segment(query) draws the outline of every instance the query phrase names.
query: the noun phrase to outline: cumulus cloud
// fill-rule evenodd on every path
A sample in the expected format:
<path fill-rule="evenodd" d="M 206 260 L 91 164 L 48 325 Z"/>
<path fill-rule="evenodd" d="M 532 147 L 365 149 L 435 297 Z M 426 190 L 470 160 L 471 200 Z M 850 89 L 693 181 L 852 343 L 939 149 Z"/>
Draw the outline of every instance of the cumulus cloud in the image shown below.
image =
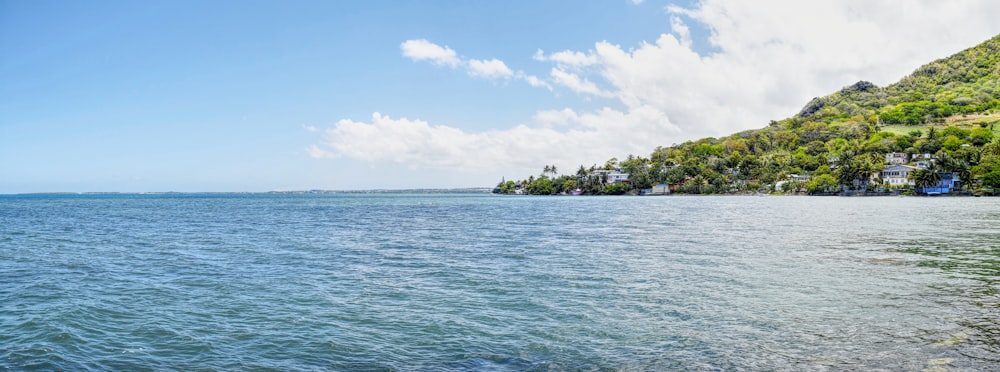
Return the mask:
<path fill-rule="evenodd" d="M 519 125 L 509 129 L 472 133 L 454 127 L 431 124 L 421 120 L 399 119 L 376 113 L 367 122 L 342 119 L 325 132 L 323 148 L 316 146 L 306 149 L 310 155 L 317 158 L 341 156 L 367 161 L 386 161 L 409 165 L 416 168 L 467 170 L 481 169 L 485 166 L 494 167 L 536 168 L 540 159 L 559 164 L 600 163 L 623 149 L 639 154 L 659 144 L 648 133 L 677 133 L 678 129 L 653 108 L 648 107 L 625 112 L 607 108 L 587 113 L 579 113 L 571 109 L 540 112 L 532 123 Z M 550 125 L 573 123 L 571 128 L 557 130 Z"/>
<path fill-rule="evenodd" d="M 526 81 L 529 85 L 537 87 L 545 87 L 551 90 L 551 86 L 536 77 L 512 70 L 501 60 L 495 58 L 489 59 L 475 59 L 460 57 L 455 51 L 448 47 L 439 45 L 424 39 L 416 39 L 403 42 L 400 46 L 403 55 L 415 61 L 428 61 L 453 68 L 464 68 L 469 76 L 488 79 L 503 79 L 516 78 Z"/>
<path fill-rule="evenodd" d="M 402 43 L 400 47 L 404 56 L 408 57 L 416 61 L 422 61 L 427 60 L 437 64 L 450 66 L 454 68 L 458 66 L 462 63 L 455 51 L 446 46 L 440 46 L 423 39 L 409 40 Z"/>
<path fill-rule="evenodd" d="M 514 75 L 513 71 L 508 68 L 504 62 L 497 59 L 483 60 L 470 59 L 467 64 L 468 66 L 468 73 L 473 76 L 489 78 L 508 78 Z"/>
<path fill-rule="evenodd" d="M 548 83 L 541 79 L 536 76 L 530 75 L 526 75 L 522 73 L 517 76 L 522 79 L 526 82 L 531 86 L 536 87 L 543 87 L 551 91 L 553 90 L 553 87 Z"/>
<path fill-rule="evenodd" d="M 477 60 L 477 67 L 448 48 L 420 40 L 408 41 L 416 52 L 404 52 L 408 57 L 466 69 L 470 75 L 493 78 L 515 77 L 537 87 L 562 87 L 585 96 L 607 97 L 614 107 L 585 112 L 572 108 L 540 111 L 526 122 L 484 132 L 471 132 L 455 127 L 435 125 L 417 120 L 395 119 L 377 114 L 365 123 L 344 119 L 325 132 L 325 141 L 309 151 L 312 156 L 342 156 L 362 160 L 399 162 L 418 167 L 449 167 L 453 168 L 527 166 L 555 163 L 565 168 L 632 153 L 647 154 L 656 146 L 766 126 L 768 120 L 791 116 L 812 97 L 824 95 L 862 79 L 884 86 L 904 76 L 922 64 L 972 46 L 1000 32 L 1000 26 L 993 15 L 1000 14 L 1000 2 L 980 0 L 953 2 L 910 0 L 875 2 L 860 0 L 807 2 L 779 0 L 747 2 L 703 0 L 688 8 L 675 6 L 667 7 L 668 29 L 635 46 L 622 46 L 610 41 L 595 41 L 591 49 L 580 51 L 566 50 L 548 54 L 539 49 L 532 58 L 551 65 L 549 75 L 544 79 L 511 69 L 498 60 Z M 707 39 L 696 39 L 695 35 L 708 34 Z M 706 32 L 693 34 L 694 27 Z"/>
<path fill-rule="evenodd" d="M 538 49 L 532 59 L 539 61 L 549 61 L 557 63 L 560 66 L 568 68 L 579 68 L 597 64 L 598 60 L 594 54 L 574 51 L 565 50 L 547 55 L 540 49 Z"/>
<path fill-rule="evenodd" d="M 611 93 L 602 90 L 594 83 L 574 73 L 570 73 L 558 68 L 553 68 L 551 71 L 551 75 L 554 81 L 558 84 L 565 86 L 578 93 L 589 94 L 599 96 L 611 96 Z"/>

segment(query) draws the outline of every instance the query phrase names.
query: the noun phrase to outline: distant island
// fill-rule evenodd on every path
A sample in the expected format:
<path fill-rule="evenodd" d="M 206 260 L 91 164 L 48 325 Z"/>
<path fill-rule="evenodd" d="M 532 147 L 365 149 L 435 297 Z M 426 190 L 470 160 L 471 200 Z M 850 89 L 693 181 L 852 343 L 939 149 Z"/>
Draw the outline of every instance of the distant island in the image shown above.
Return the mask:
<path fill-rule="evenodd" d="M 573 175 L 560 174 L 555 166 L 545 165 L 539 175 L 520 180 L 502 180 L 491 192 L 499 194 L 554 195 L 623 195 L 780 193 L 812 195 L 1000 195 L 1000 39 L 999 35 L 977 46 L 925 65 L 892 85 L 881 87 L 866 81 L 860 81 L 827 96 L 812 99 L 794 117 L 772 122 L 764 128 L 739 132 L 723 138 L 705 138 L 667 147 L 656 147 L 648 157 L 628 155 L 622 159 L 612 158 L 600 165 L 580 166 Z"/>

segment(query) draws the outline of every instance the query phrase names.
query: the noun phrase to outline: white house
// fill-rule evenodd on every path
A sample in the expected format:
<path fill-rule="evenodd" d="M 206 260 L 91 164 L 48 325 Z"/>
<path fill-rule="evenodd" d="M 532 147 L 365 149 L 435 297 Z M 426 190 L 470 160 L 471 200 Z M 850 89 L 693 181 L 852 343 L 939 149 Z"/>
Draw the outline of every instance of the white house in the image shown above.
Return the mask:
<path fill-rule="evenodd" d="M 881 172 L 881 177 L 884 181 L 887 184 L 891 187 L 901 187 L 905 185 L 914 186 L 914 182 L 909 178 L 909 174 L 913 171 L 919 169 L 916 167 L 905 165 L 891 165 L 885 167 Z"/>
<path fill-rule="evenodd" d="M 885 153 L 885 160 L 886 164 L 891 165 L 904 165 L 908 163 L 910 159 L 909 154 L 903 153 Z"/>
<path fill-rule="evenodd" d="M 629 174 L 621 172 L 621 170 L 616 170 L 608 172 L 607 177 L 607 184 L 615 184 L 623 182 L 629 182 Z"/>

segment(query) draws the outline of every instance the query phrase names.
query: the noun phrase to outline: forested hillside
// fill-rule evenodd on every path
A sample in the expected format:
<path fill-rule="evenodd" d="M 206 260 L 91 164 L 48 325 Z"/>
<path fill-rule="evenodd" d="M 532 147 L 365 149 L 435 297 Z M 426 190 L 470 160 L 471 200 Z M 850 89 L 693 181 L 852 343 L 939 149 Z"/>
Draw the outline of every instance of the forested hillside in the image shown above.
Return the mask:
<path fill-rule="evenodd" d="M 674 192 L 698 194 L 784 191 L 805 193 L 876 192 L 897 191 L 878 175 L 886 165 L 886 153 L 906 154 L 907 161 L 926 162 L 912 177 L 921 177 L 917 185 L 926 185 L 941 179 L 941 174 L 956 175 L 962 192 L 992 192 L 992 188 L 1000 188 L 1000 62 L 1000 39 L 999 35 L 977 46 L 922 66 L 898 82 L 883 88 L 862 80 L 827 96 L 814 98 L 792 117 L 771 123 L 762 129 L 745 131 L 720 138 L 705 138 L 669 147 L 657 147 L 646 157 L 633 155 L 610 159 L 604 164 L 579 167 L 574 174 L 558 176 L 554 166 L 545 166 L 542 174 L 520 181 L 501 182 L 495 191 L 501 193 L 550 194 L 557 193 L 619 194 L 652 188 L 655 184 L 668 185 Z M 627 175 L 627 180 L 608 179 L 608 174 Z"/>

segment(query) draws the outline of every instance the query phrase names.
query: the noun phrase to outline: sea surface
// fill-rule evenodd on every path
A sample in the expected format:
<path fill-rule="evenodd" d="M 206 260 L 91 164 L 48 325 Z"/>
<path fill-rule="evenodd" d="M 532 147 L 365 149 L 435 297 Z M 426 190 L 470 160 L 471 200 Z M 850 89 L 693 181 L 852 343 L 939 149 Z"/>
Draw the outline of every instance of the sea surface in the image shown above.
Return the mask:
<path fill-rule="evenodd" d="M 0 195 L 0 370 L 317 370 L 494 370 L 1000 370 L 1000 198 L 906 197 L 506 197 L 483 194 L 341 194 L 325 195 L 170 194 L 159 195 Z"/>

